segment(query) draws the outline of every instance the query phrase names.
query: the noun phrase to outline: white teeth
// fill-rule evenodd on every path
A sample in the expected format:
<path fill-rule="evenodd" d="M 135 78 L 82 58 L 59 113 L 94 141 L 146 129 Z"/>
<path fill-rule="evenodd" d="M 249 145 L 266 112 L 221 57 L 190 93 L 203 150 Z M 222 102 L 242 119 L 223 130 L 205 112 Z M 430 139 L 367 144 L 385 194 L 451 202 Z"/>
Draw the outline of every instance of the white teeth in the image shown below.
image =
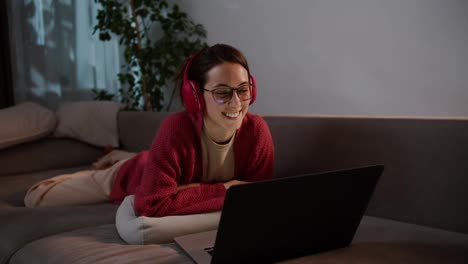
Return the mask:
<path fill-rule="evenodd" d="M 235 118 L 235 117 L 239 116 L 240 112 L 237 112 L 233 113 L 224 113 L 224 115 L 231 118 Z"/>

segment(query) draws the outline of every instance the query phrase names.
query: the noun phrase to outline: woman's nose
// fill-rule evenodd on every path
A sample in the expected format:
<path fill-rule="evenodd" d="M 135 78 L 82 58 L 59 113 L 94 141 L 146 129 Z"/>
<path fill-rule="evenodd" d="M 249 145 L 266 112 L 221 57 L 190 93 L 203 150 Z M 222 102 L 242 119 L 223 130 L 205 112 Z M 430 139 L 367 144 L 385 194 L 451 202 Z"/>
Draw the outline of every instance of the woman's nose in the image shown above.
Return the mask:
<path fill-rule="evenodd" d="M 241 104 L 241 101 L 238 95 L 236 90 L 233 90 L 232 92 L 233 94 L 230 101 L 229 102 L 230 105 L 232 105 L 236 106 Z"/>

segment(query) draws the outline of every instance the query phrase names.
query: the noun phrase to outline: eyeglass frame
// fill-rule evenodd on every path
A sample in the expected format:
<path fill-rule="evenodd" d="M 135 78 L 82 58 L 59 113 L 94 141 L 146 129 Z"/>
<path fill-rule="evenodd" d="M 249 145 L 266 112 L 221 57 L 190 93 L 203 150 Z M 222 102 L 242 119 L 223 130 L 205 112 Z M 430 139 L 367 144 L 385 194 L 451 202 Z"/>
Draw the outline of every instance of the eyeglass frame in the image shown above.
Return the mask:
<path fill-rule="evenodd" d="M 217 86 L 213 89 L 209 90 L 207 89 L 203 89 L 203 91 L 211 92 L 213 100 L 220 105 L 225 104 L 231 101 L 233 97 L 234 93 L 235 90 L 236 94 L 240 101 L 248 101 L 252 99 L 252 84 L 250 83 L 246 84 L 245 84 L 238 87 L 233 87 L 226 85 Z M 225 102 L 218 102 L 215 97 L 214 92 L 219 89 L 225 89 L 228 88 L 230 89 L 230 99 Z M 238 91 L 241 87 L 245 87 L 243 86 L 247 86 L 249 87 L 250 97 L 247 99 L 242 100 L 239 96 Z"/>

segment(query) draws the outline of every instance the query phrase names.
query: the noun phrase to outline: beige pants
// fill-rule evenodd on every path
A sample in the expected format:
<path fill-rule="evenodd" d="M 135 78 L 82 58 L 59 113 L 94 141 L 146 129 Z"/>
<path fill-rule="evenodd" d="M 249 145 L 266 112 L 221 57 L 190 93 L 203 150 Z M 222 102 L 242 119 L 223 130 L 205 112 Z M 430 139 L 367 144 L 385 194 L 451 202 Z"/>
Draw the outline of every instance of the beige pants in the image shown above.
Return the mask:
<path fill-rule="evenodd" d="M 100 170 L 89 170 L 81 171 L 71 174 L 57 176 L 37 183 L 28 190 L 24 200 L 26 207 L 48 207 L 89 204 L 109 201 L 110 192 L 111 192 L 118 169 L 122 166 L 127 159 L 118 162 L 106 169 Z"/>

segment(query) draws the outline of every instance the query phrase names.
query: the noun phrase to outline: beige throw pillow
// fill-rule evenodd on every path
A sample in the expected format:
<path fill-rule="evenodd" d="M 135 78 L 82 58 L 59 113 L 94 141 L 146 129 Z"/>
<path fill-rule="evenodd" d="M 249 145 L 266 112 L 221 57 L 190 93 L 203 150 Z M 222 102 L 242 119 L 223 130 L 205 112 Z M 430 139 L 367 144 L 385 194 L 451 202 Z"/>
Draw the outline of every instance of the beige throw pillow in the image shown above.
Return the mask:
<path fill-rule="evenodd" d="M 67 137 L 76 139 L 93 145 L 105 147 L 107 146 L 118 147 L 119 143 L 117 119 L 119 110 L 123 108 L 123 105 L 110 101 L 83 101 L 79 102 L 68 102 L 61 105 L 56 113 L 59 121 L 57 128 L 54 134 L 57 137 Z"/>
<path fill-rule="evenodd" d="M 0 149 L 16 145 L 21 143 L 28 142 L 39 139 L 46 136 L 53 131 L 56 125 L 57 121 L 55 113 L 38 104 L 30 102 L 25 102 L 12 107 L 6 108 L 0 110 Z"/>

